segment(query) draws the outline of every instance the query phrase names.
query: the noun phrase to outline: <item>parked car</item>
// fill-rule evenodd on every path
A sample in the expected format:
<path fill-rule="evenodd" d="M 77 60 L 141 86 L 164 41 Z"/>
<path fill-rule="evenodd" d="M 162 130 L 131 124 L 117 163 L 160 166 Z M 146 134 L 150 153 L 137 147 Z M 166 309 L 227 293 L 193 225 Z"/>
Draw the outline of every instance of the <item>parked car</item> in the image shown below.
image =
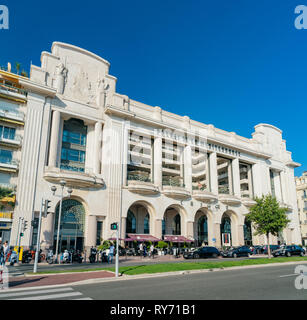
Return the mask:
<path fill-rule="evenodd" d="M 222 255 L 225 259 L 227 257 L 231 257 L 235 258 L 245 256 L 249 257 L 252 253 L 253 252 L 249 249 L 250 248 L 246 246 L 242 246 L 240 247 L 235 248 L 231 248 L 228 250 L 223 252 Z"/>
<path fill-rule="evenodd" d="M 186 259 L 190 259 L 207 258 L 211 257 L 212 258 L 217 258 L 221 254 L 219 250 L 216 248 L 207 246 L 205 247 L 198 248 L 192 251 L 190 251 L 184 252 L 183 257 Z"/>
<path fill-rule="evenodd" d="M 305 250 L 302 248 L 296 245 L 287 245 L 289 246 L 284 246 L 272 252 L 273 256 L 276 257 L 281 256 L 285 256 L 289 257 L 293 255 L 297 255 L 304 256 L 305 254 Z"/>
<path fill-rule="evenodd" d="M 252 246 L 251 249 L 253 255 L 258 254 L 260 254 L 262 251 L 262 246 L 258 245 L 254 245 L 256 246 Z"/>
<path fill-rule="evenodd" d="M 272 252 L 279 249 L 280 247 L 280 245 L 270 245 L 270 248 L 271 252 Z M 268 245 L 264 245 L 262 248 L 262 254 L 268 254 Z"/>

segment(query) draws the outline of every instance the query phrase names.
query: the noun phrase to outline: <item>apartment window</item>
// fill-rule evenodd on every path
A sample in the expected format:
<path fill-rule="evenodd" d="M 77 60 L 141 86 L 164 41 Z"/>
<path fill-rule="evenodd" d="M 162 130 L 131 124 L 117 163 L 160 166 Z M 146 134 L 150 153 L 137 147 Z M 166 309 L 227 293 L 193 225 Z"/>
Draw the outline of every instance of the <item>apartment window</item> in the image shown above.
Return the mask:
<path fill-rule="evenodd" d="M 11 163 L 12 159 L 12 156 L 13 152 L 9 150 L 6 150 L 0 149 L 0 162 L 3 163 Z"/>
<path fill-rule="evenodd" d="M 84 124 L 82 120 L 76 119 L 71 119 L 64 122 L 63 134 L 61 156 L 61 169 L 67 170 L 74 171 L 84 172 L 85 168 L 85 162 L 86 140 L 87 128 Z"/>
<path fill-rule="evenodd" d="M 208 164 L 207 153 L 201 151 L 197 148 L 195 148 L 195 150 L 192 154 L 192 189 L 195 190 L 209 190 L 209 181 L 208 168 Z"/>
<path fill-rule="evenodd" d="M 251 165 L 249 164 L 239 162 L 240 179 L 240 183 L 241 197 L 252 198 L 253 196 L 252 184 Z"/>
<path fill-rule="evenodd" d="M 14 128 L 2 126 L 0 126 L 0 138 L 12 140 L 14 140 L 15 136 L 16 129 Z"/>

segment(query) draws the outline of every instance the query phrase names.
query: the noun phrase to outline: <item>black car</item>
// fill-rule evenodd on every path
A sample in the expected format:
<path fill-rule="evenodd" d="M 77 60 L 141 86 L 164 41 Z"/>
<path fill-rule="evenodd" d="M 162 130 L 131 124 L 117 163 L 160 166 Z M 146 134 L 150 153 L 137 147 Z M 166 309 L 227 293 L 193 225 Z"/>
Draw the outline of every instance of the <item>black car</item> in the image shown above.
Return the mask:
<path fill-rule="evenodd" d="M 273 256 L 276 257 L 281 256 L 285 256 L 289 257 L 293 255 L 297 255 L 304 256 L 305 254 L 305 250 L 302 248 L 296 245 L 289 245 L 280 248 L 272 252 Z"/>
<path fill-rule="evenodd" d="M 202 247 L 197 249 L 193 251 L 184 252 L 183 257 L 186 259 L 190 259 L 207 258 L 211 257 L 213 258 L 217 258 L 220 254 L 219 250 L 217 248 L 213 247 L 205 246 L 207 247 Z"/>
<path fill-rule="evenodd" d="M 258 245 L 256 245 L 252 247 L 251 250 L 254 255 L 256 254 L 260 254 L 262 251 L 262 246 Z"/>
<path fill-rule="evenodd" d="M 246 246 L 242 246 L 240 247 L 235 248 L 231 248 L 228 250 L 223 252 L 222 255 L 225 259 L 227 257 L 231 257 L 235 258 L 245 256 L 249 257 L 252 253 L 253 252 L 249 249 L 250 248 Z"/>
<path fill-rule="evenodd" d="M 280 247 L 280 245 L 270 245 L 270 251 L 272 252 L 279 249 Z M 264 245 L 262 248 L 262 254 L 268 254 L 268 245 Z"/>

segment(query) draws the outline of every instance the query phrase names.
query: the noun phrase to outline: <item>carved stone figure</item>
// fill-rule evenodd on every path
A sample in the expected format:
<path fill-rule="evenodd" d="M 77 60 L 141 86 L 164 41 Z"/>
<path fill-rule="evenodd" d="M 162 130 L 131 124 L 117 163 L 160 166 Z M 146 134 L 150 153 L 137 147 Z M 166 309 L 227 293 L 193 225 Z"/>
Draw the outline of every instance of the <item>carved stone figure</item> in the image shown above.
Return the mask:
<path fill-rule="evenodd" d="M 60 63 L 56 68 L 55 75 L 56 73 L 56 87 L 57 91 L 59 94 L 63 94 L 66 80 L 68 70 L 65 67 L 63 63 Z"/>
<path fill-rule="evenodd" d="M 105 84 L 105 80 L 103 79 L 98 78 L 97 83 L 97 87 L 96 100 L 97 106 L 100 106 L 105 107 L 107 92 L 108 88 L 109 90 L 109 85 L 107 84 Z"/>

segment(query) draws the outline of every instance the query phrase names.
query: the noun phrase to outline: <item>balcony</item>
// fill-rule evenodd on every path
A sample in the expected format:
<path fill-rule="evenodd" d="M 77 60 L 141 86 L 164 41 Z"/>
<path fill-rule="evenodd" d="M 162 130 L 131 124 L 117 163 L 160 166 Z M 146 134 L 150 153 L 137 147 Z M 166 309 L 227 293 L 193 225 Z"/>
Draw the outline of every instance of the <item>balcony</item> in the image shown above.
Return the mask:
<path fill-rule="evenodd" d="M 219 194 L 219 200 L 225 204 L 228 205 L 237 206 L 241 204 L 242 203 L 241 199 L 231 194 Z"/>
<path fill-rule="evenodd" d="M 22 141 L 22 137 L 20 135 L 16 135 L 13 137 L 8 137 L 0 136 L 0 144 L 3 145 L 8 146 L 17 147 L 21 146 Z"/>
<path fill-rule="evenodd" d="M 99 176 L 97 176 L 90 171 L 93 171 L 85 167 L 85 172 L 77 171 L 78 168 L 76 168 L 76 171 L 71 170 L 67 170 L 59 168 L 49 167 L 45 167 L 44 179 L 52 183 L 58 183 L 62 180 L 66 181 L 68 186 L 75 188 L 101 188 L 105 186 L 103 179 Z"/>
<path fill-rule="evenodd" d="M 23 112 L 10 110 L 0 110 L 0 120 L 3 121 L 7 122 L 20 124 L 23 125 L 25 121 L 25 115 Z"/>
<path fill-rule="evenodd" d="M 9 159 L 5 157 L 0 157 L 0 171 L 11 172 L 17 172 L 19 167 L 19 161 L 15 159 Z"/>
<path fill-rule="evenodd" d="M 292 205 L 288 204 L 282 202 L 281 204 L 280 202 L 280 207 L 283 208 L 287 209 L 288 212 L 292 211 L 293 209 Z M 307 211 L 307 208 L 306 209 Z"/>
<path fill-rule="evenodd" d="M 4 221 L 11 222 L 13 218 L 13 212 L 0 212 L 0 221 Z"/>
<path fill-rule="evenodd" d="M 251 207 L 256 204 L 256 200 L 255 202 L 254 200 L 250 198 L 245 197 L 243 198 L 242 199 L 242 204 L 247 207 Z"/>
<path fill-rule="evenodd" d="M 159 191 L 158 187 L 154 185 L 151 181 L 149 177 L 149 174 L 145 172 L 136 172 L 132 173 L 128 173 L 127 179 L 128 181 L 128 191 L 140 194 L 151 195 L 159 193 Z"/>
<path fill-rule="evenodd" d="M 199 189 L 198 187 L 193 187 L 193 190 L 192 197 L 197 200 L 203 202 L 207 203 L 211 203 L 217 201 L 219 196 L 215 195 L 207 190 L 203 189 L 204 188 Z"/>
<path fill-rule="evenodd" d="M 169 197 L 177 199 L 187 199 L 191 197 L 191 195 L 189 191 L 185 189 L 185 186 L 180 177 L 179 176 L 177 177 L 163 178 L 162 182 L 163 188 L 163 194 Z"/>
<path fill-rule="evenodd" d="M 21 102 L 25 102 L 27 99 L 27 92 L 24 90 L 18 87 L 12 85 L 5 80 L 4 79 L 0 79 L 0 96 L 13 100 L 16 100 Z"/>

